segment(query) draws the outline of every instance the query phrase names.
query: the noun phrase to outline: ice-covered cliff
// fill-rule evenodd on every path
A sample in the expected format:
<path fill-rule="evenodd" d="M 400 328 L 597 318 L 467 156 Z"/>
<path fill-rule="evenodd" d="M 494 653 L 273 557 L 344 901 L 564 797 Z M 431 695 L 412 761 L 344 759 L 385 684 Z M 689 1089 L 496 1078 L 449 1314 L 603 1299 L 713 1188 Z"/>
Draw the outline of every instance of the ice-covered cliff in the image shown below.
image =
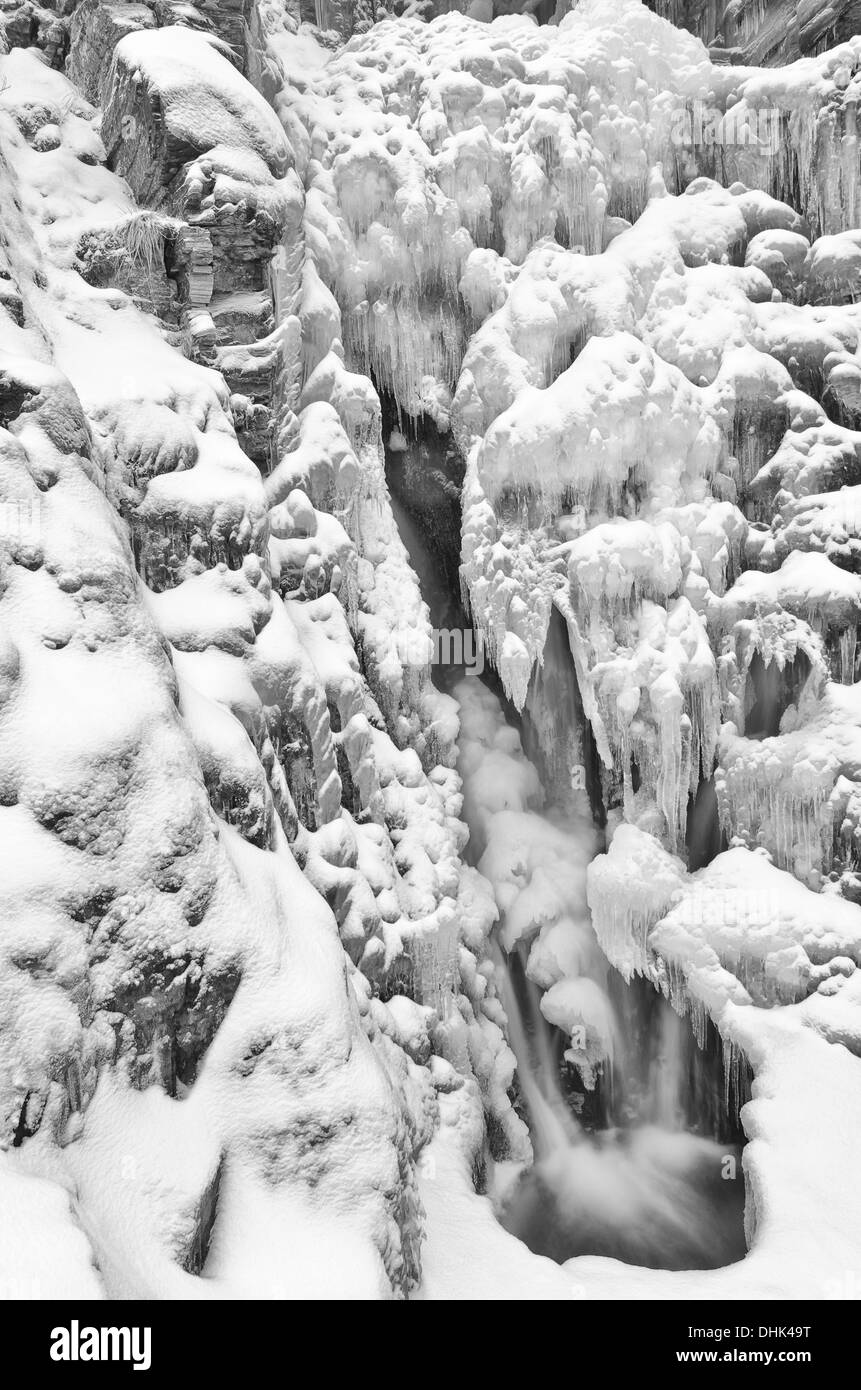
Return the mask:
<path fill-rule="evenodd" d="M 861 171 L 856 128 L 861 52 L 851 5 L 795 47 L 753 43 L 780 6 L 709 9 L 597 0 L 526 14 L 322 4 L 82 1 L 53 8 L 26 1 L 4 10 L 7 52 L 0 57 L 0 1178 L 0 1292 L 10 1296 L 573 1296 L 696 1292 L 698 1277 L 536 1256 L 497 1223 L 484 1186 L 532 1157 L 494 953 L 516 954 L 587 1093 L 612 1066 L 615 1010 L 607 978 L 644 981 L 722 1050 L 729 1113 L 745 1098 L 747 1259 L 708 1277 L 720 1294 L 822 1295 L 857 1261 L 861 922 L 861 692 L 856 652 L 861 586 Z M 475 669 L 454 689 L 439 630 L 467 644 L 448 664 Z"/>

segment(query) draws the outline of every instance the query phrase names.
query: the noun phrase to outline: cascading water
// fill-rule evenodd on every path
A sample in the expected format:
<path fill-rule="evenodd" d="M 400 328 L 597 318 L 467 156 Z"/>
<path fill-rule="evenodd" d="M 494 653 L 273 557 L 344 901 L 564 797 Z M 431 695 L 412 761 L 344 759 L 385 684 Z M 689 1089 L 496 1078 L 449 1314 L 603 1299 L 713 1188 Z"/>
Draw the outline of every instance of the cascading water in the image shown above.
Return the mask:
<path fill-rule="evenodd" d="M 713 1038 L 698 1048 L 689 1025 L 645 979 L 623 980 L 604 957 L 589 919 L 584 896 L 585 868 L 597 848 L 585 774 L 569 786 L 568 763 L 582 759 L 585 739 L 576 681 L 562 624 L 554 625 L 527 703 L 527 720 L 522 732 L 509 723 L 499 699 L 475 679 L 463 679 L 463 663 L 454 671 L 437 668 L 433 678 L 461 701 L 461 753 L 471 845 L 468 854 L 494 885 L 502 910 L 494 948 L 497 987 L 507 1016 L 509 1041 L 517 1061 L 517 1084 L 532 1142 L 535 1162 L 513 1179 L 501 1172 L 494 1193 L 501 1223 L 533 1250 L 560 1262 L 585 1254 L 609 1256 L 635 1265 L 669 1269 L 717 1268 L 744 1257 L 744 1199 L 737 1126 L 723 1107 L 722 1052 Z M 409 514 L 399 502 L 393 470 L 394 510 L 435 624 L 448 621 L 458 602 L 447 590 L 446 542 L 454 541 L 432 507 Z M 522 811 L 512 789 L 525 772 L 531 788 Z M 552 984 L 545 958 L 565 961 L 564 978 Z M 497 841 L 500 824 L 513 814 L 521 816 Z M 469 747 L 477 722 L 482 731 L 471 760 Z M 567 1049 L 563 1028 L 576 1019 Z M 567 760 L 547 756 L 564 747 Z M 529 739 L 529 760 L 521 749 L 524 736 Z"/>
<path fill-rule="evenodd" d="M 561 1262 L 582 1254 L 604 1255 L 637 1265 L 670 1269 L 716 1268 L 744 1257 L 743 1209 L 744 1193 L 737 1147 L 684 1129 L 690 1029 L 662 999 L 648 1065 L 649 1086 L 630 1122 L 590 1131 L 578 1121 L 561 1088 L 559 1066 L 548 1027 L 536 1002 L 537 988 L 524 978 L 525 991 L 531 1002 L 526 1017 L 508 960 L 498 948 L 496 960 L 523 1099 L 529 1118 L 535 1161 L 502 1202 L 501 1222 L 536 1252 Z M 627 1070 L 624 1061 L 631 1038 L 623 1037 L 608 1071 Z M 626 1076 L 628 1095 L 633 1089 L 631 1075 Z"/>
<path fill-rule="evenodd" d="M 521 1094 L 528 1112 L 534 1152 L 539 1160 L 578 1144 L 581 1137 L 580 1128 L 558 1085 L 558 1066 L 552 1046 L 549 1031 L 540 1013 L 537 987 L 523 976 L 523 984 L 528 1000 L 529 1024 L 522 1011 L 507 960 L 501 947 L 496 942 L 494 956 L 501 994 L 509 1026 L 509 1039 L 518 1061 L 518 1074 Z M 539 1064 L 533 1066 L 532 1051 L 537 1054 Z"/>
<path fill-rule="evenodd" d="M 861 1222 L 861 681 L 861 186 L 859 1 L 737 0 L 716 26 L 711 0 L 497 0 L 188 6 L 8 1 L 0 15 L 0 1008 L 0 1296 L 217 1299 L 544 1296 L 632 1296 L 831 1298 L 857 1292 Z M 751 1258 L 729 1271 L 655 1278 L 638 1266 L 711 1267 L 742 1255 L 741 1193 Z M 721 55 L 654 15 L 654 7 L 727 42 Z M 756 1072 L 743 1122 L 755 1140 L 737 1165 L 746 1060 Z"/>

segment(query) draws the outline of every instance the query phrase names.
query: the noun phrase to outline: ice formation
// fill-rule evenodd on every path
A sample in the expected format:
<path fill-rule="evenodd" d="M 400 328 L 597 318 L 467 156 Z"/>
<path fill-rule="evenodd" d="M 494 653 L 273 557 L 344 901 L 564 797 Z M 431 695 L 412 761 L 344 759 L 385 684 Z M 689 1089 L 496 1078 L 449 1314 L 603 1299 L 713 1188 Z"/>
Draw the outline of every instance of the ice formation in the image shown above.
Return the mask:
<path fill-rule="evenodd" d="M 0 1251 L 0 1294 L 36 1297 L 568 1297 L 572 1272 L 592 1296 L 697 1294 L 707 1277 L 590 1261 L 551 1268 L 500 1227 L 480 1189 L 532 1159 L 505 1005 L 509 966 L 534 1005 L 534 1034 L 556 1042 L 588 1105 L 618 1065 L 621 1029 L 612 982 L 644 980 L 724 1051 L 728 1114 L 744 1103 L 747 1258 L 708 1277 L 722 1296 L 815 1294 L 857 1258 L 861 927 L 861 502 L 861 175 L 856 128 L 861 52 L 849 5 L 829 5 L 827 24 L 806 3 L 592 0 L 520 7 L 496 0 L 384 13 L 358 1 L 243 3 L 20 2 L 3 8 L 0 86 L 0 1199 L 11 1236 Z M 441 689 L 425 564 L 460 577 L 444 598 L 489 666 Z M 663 1164 L 665 1148 L 644 1137 L 642 1162 Z M 594 1181 L 592 1149 L 576 1181 Z"/>

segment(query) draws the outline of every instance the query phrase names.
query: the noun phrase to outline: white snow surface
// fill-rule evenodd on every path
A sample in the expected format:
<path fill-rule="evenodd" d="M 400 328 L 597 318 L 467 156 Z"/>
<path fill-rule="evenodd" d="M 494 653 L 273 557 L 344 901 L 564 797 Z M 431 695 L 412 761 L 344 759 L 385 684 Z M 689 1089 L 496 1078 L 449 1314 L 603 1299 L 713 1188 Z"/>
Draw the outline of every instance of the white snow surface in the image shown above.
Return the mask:
<path fill-rule="evenodd" d="M 340 46 L 260 0 L 248 80 L 214 37 L 171 25 L 122 37 L 104 74 L 105 131 L 145 92 L 180 163 L 169 204 L 145 210 L 107 163 L 96 110 L 32 48 L 0 55 L 0 191 L 8 224 L 0 259 L 0 1125 L 0 1294 L 13 1297 L 844 1298 L 860 1256 L 861 692 L 856 659 L 861 463 L 860 179 L 845 133 L 861 88 L 861 38 L 782 69 L 713 66 L 702 44 L 632 0 L 585 0 L 555 26 L 524 16 L 386 20 Z M 554 1266 L 505 1233 L 473 1179 L 483 1165 L 530 1162 L 530 1139 L 510 1097 L 514 1068 L 488 937 L 495 922 L 503 948 L 523 950 L 548 1023 L 587 1042 L 565 1054 L 589 1085 L 613 1046 L 596 964 L 646 976 L 701 1033 L 709 1017 L 723 1039 L 730 1088 L 746 1058 L 754 1086 L 744 1111 L 748 1257 L 728 1269 L 672 1275 L 587 1256 Z M 464 463 L 462 590 L 510 706 L 473 678 L 445 696 L 430 683 L 431 619 L 393 515 L 384 469 L 383 420 L 449 434 Z M 550 625 L 562 622 L 609 817 L 602 855 L 581 782 L 563 807 L 554 803 L 514 726 L 547 671 Z M 260 253 L 255 235 L 281 228 L 256 294 L 271 306 L 275 328 L 258 341 L 203 349 L 213 296 L 173 311 L 163 246 L 201 227 L 223 275 Z M 711 783 L 728 848 L 693 873 L 684 859 L 690 800 Z M 262 469 L 245 448 L 254 402 L 225 378 L 271 362 L 270 459 Z M 717 113 L 722 159 L 700 137 L 678 139 L 696 102 Z M 732 133 L 765 110 L 782 152 Z M 539 726 L 562 744 L 576 715 L 558 708 Z M 90 245 L 110 249 L 112 272 L 91 273 Z"/>

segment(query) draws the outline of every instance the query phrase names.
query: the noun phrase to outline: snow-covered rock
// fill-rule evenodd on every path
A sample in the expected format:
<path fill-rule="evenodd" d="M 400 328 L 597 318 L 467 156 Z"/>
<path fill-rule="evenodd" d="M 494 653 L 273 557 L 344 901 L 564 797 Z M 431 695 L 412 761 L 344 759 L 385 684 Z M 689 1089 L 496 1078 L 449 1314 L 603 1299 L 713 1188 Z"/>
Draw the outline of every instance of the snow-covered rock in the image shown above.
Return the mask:
<path fill-rule="evenodd" d="M 503 3 L 410 6 L 398 18 L 331 0 L 315 8 L 222 0 L 212 7 L 88 0 L 64 13 L 26 1 L 5 8 L 0 104 L 0 948 L 0 1292 L 39 1297 L 464 1297 L 510 1289 L 567 1298 L 573 1276 L 589 1296 L 702 1294 L 707 1280 L 577 1259 L 560 1271 L 502 1230 L 476 1186 L 518 1172 L 532 1157 L 514 1077 L 517 1021 L 505 952 L 585 1094 L 599 1093 L 620 1051 L 619 980 L 643 976 L 705 1037 L 723 1040 L 728 1114 L 745 1101 L 748 1258 L 712 1275 L 722 1297 L 815 1294 L 855 1257 L 861 937 L 861 711 L 856 642 L 861 600 L 861 195 L 855 134 L 861 52 L 846 5 L 717 5 L 596 0 L 522 15 Z M 489 669 L 437 688 L 439 618 L 425 557 L 443 570 L 448 614 L 467 608 Z M 462 1285 L 465 1242 L 477 1276 Z"/>

